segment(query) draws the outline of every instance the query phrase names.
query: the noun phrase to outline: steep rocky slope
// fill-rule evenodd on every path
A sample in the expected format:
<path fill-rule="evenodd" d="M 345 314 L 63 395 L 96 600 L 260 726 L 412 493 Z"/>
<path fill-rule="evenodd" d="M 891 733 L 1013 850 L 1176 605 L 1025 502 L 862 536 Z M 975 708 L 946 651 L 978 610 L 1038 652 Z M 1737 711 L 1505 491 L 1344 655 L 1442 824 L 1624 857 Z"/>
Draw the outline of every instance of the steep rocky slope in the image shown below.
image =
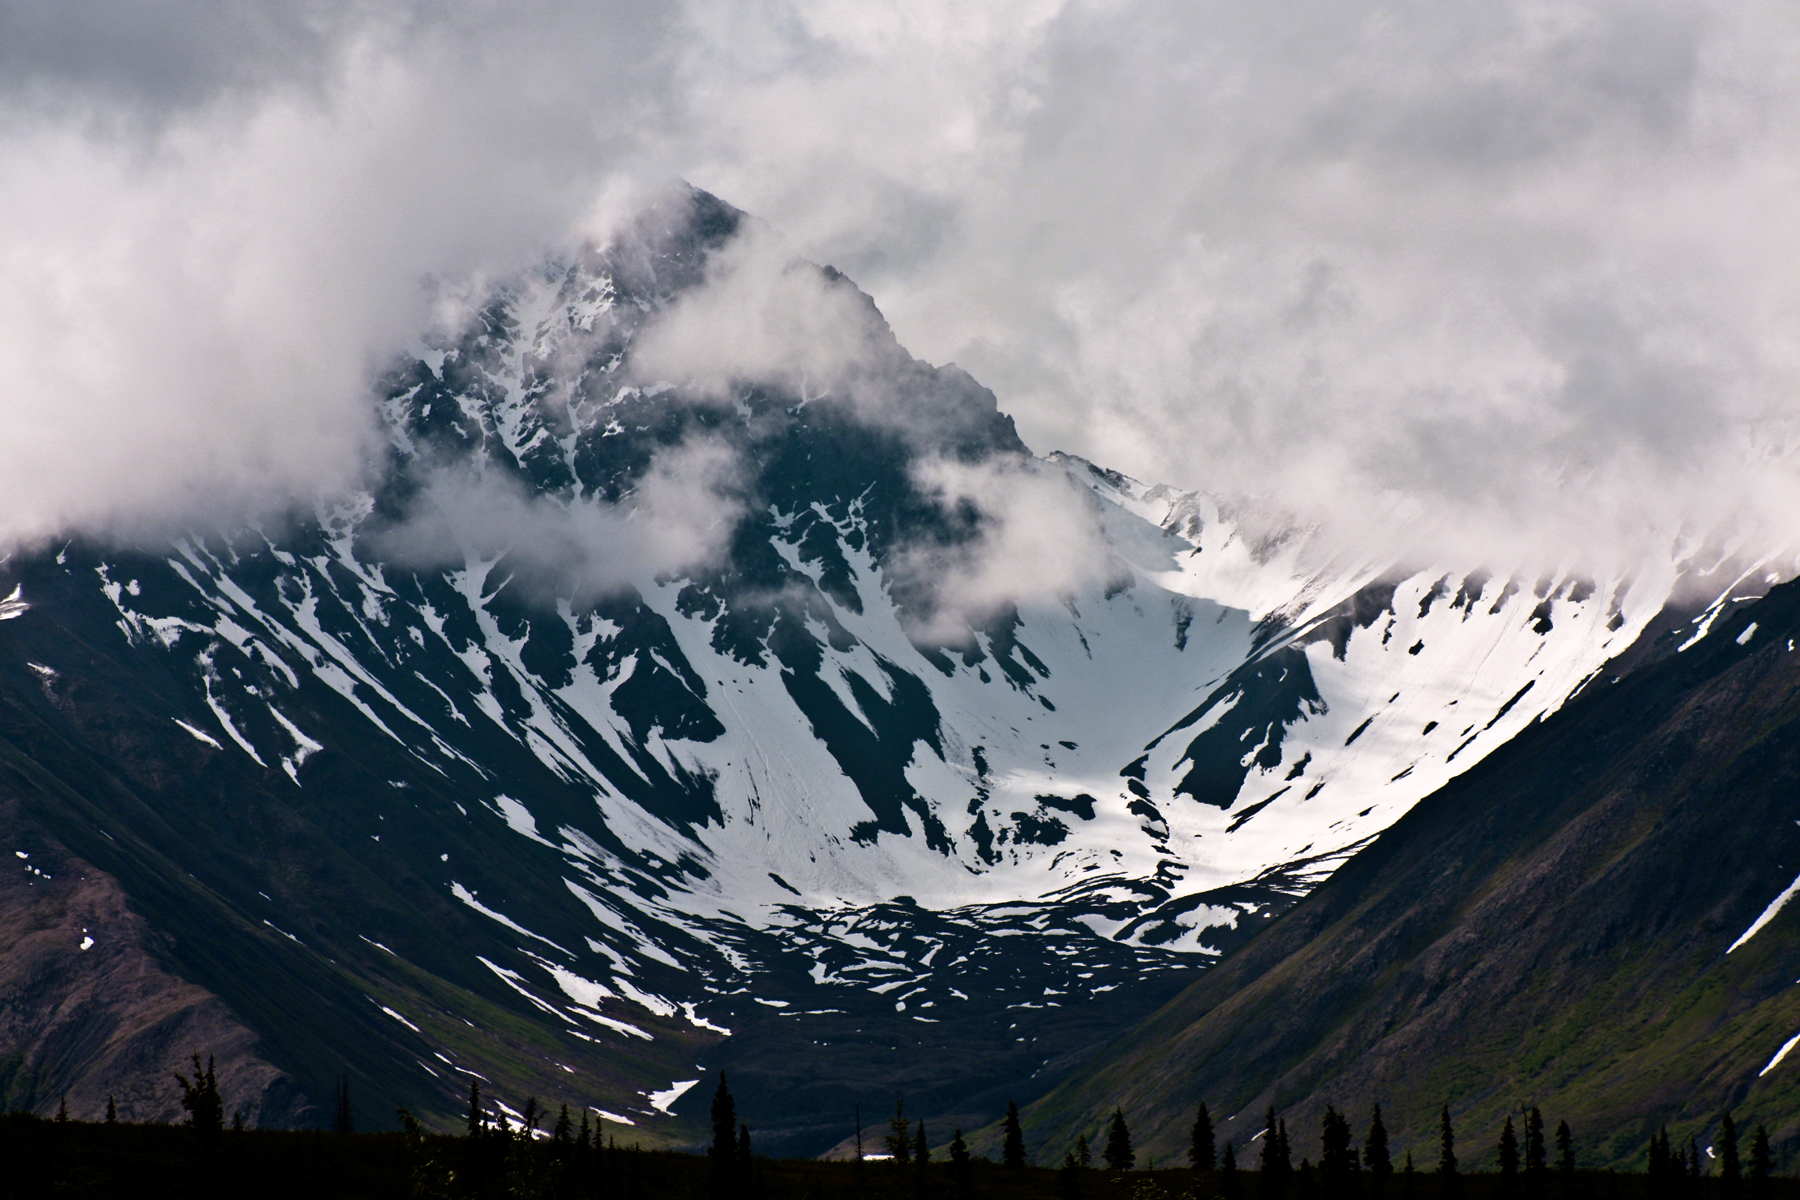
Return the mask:
<path fill-rule="evenodd" d="M 1447 1103 L 1462 1128 L 1469 1161 L 1484 1162 L 1505 1115 L 1531 1103 L 1574 1127 L 1583 1161 L 1595 1166 L 1638 1159 L 1655 1127 L 1708 1145 L 1722 1109 L 1767 1126 L 1786 1155 L 1800 1137 L 1800 992 L 1800 909 L 1786 903 L 1800 888 L 1800 586 L 1788 584 L 1732 616 L 1693 647 L 1591 690 L 1422 802 L 1301 903 L 1027 1113 L 1040 1158 L 1052 1157 L 1119 1104 L 1131 1112 L 1150 1151 L 1168 1159 L 1180 1150 L 1195 1102 L 1204 1097 L 1241 1149 L 1255 1136 L 1271 1103 L 1285 1113 L 1299 1153 L 1317 1154 L 1314 1132 L 1327 1103 L 1358 1115 L 1379 1101 L 1399 1145 L 1434 1163 L 1437 1108 Z"/>

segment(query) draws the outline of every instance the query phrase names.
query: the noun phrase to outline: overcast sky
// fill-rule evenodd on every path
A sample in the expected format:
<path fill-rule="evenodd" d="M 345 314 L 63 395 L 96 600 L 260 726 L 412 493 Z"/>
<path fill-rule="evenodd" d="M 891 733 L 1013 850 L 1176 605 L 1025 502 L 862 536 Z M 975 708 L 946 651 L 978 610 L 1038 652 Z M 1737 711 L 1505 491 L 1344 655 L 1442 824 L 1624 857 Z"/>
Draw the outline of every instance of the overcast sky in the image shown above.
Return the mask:
<path fill-rule="evenodd" d="M 1777 2 L 1019 0 L 979 5 L 921 0 L 767 0 L 589 4 L 0 0 L 0 539 L 153 529 L 190 519 L 256 513 L 355 482 L 365 460 L 369 368 L 429 318 L 421 278 L 501 274 L 616 220 L 643 190 L 679 175 L 762 217 L 798 251 L 850 273 L 921 358 L 959 363 L 996 391 L 1034 448 L 1072 450 L 1150 480 L 1276 495 L 1304 516 L 1479 544 L 1605 558 L 1654 550 L 1677 524 L 1735 523 L 1760 545 L 1800 534 L 1794 445 L 1800 408 L 1800 9 Z"/>

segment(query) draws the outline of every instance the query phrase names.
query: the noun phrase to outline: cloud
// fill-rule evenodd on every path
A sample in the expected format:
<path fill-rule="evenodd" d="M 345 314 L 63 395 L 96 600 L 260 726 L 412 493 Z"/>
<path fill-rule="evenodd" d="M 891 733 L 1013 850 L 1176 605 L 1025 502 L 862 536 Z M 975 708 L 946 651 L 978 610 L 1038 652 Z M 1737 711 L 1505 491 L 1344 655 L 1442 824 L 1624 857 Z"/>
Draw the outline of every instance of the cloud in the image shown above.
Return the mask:
<path fill-rule="evenodd" d="M 43 59 L 0 82 L 0 89 L 0 448 L 0 545 L 71 533 L 149 537 L 184 525 L 250 521 L 358 485 L 367 475 L 373 448 L 370 382 L 391 357 L 432 324 L 430 281 L 510 273 L 606 218 L 608 140 L 544 98 L 502 105 L 499 72 L 520 69 L 528 45 L 496 37 L 480 69 L 467 74 L 480 26 L 368 17 L 349 4 L 319 7 L 303 32 L 250 14 L 254 6 L 169 6 L 137 50 L 86 44 L 91 7 L 74 5 L 64 25 L 26 5 L 0 7 L 0 30 L 30 26 Z M 186 47 L 170 64 L 145 66 L 164 42 Z"/>
<path fill-rule="evenodd" d="M 686 572 L 720 559 L 745 508 L 740 491 L 740 462 L 735 451 L 718 441 L 694 439 L 661 451 L 628 494 L 615 504 L 596 500 L 574 502 L 531 492 L 515 477 L 497 472 L 477 473 L 459 467 L 430 470 L 401 521 L 371 533 L 371 546 L 381 559 L 417 569 L 460 566 L 469 561 L 500 562 L 520 590 L 536 604 L 568 599 L 579 605 L 666 574 Z"/>
<path fill-rule="evenodd" d="M 782 386 L 805 398 L 852 388 L 861 376 L 892 366 L 899 354 L 892 333 L 865 296 L 850 283 L 796 257 L 791 245 L 759 223 L 749 223 L 710 262 L 704 284 L 681 296 L 637 337 L 631 353 L 634 374 L 645 382 L 671 380 L 722 398 L 755 383 Z"/>
<path fill-rule="evenodd" d="M 802 256 L 842 268 L 878 302 L 903 344 L 930 362 L 957 362 L 994 390 L 1036 449 L 1065 448 L 1146 479 L 1278 499 L 1336 536 L 1549 557 L 1624 558 L 1665 548 L 1674 528 L 1733 523 L 1753 543 L 1794 541 L 1800 382 L 1800 147 L 1800 13 L 1767 0 L 1426 2 L 1011 0 L 975 9 L 936 0 L 464 5 L 153 6 L 109 24 L 101 6 L 0 3 L 0 423 L 0 538 L 237 515 L 352 483 L 365 468 L 363 396 L 371 365 L 426 321 L 417 280 L 513 271 L 549 247 L 612 228 L 642 187 L 681 175 L 765 220 Z M 840 299 L 807 274 L 740 273 L 664 329 L 662 370 L 697 375 L 786 365 L 809 377 L 854 352 L 810 320 Z"/>
<path fill-rule="evenodd" d="M 1408 540 L 1553 555 L 1626 555 L 1663 547 L 1679 523 L 1737 521 L 1765 540 L 1792 540 L 1797 284 L 1790 212 L 1796 195 L 1796 15 L 1769 4 L 1191 4 L 1127 1 L 1010 8 L 1004 17 L 945 33 L 931 19 L 848 18 L 833 4 L 791 6 L 783 71 L 759 48 L 760 74 L 713 48 L 709 68 L 740 71 L 742 93 L 718 86 L 716 173 L 738 199 L 845 267 L 877 297 L 905 344 L 934 362 L 953 358 L 995 389 L 1035 446 L 1062 446 L 1146 478 L 1284 498 L 1308 520 L 1358 527 L 1369 513 L 1412 512 Z M 787 178 L 765 163 L 817 162 L 818 168 Z"/>
<path fill-rule="evenodd" d="M 923 601 L 913 635 L 927 641 L 953 642 L 1012 605 L 1063 601 L 1093 586 L 1128 582 L 1132 574 L 1111 547 L 1099 522 L 1093 494 L 1073 480 L 1064 468 L 1020 456 L 998 456 L 975 464 L 944 458 L 921 458 L 913 468 L 914 483 L 946 514 L 970 514 L 972 536 L 948 544 L 917 539 L 900 553 L 889 571 L 898 589 Z"/>

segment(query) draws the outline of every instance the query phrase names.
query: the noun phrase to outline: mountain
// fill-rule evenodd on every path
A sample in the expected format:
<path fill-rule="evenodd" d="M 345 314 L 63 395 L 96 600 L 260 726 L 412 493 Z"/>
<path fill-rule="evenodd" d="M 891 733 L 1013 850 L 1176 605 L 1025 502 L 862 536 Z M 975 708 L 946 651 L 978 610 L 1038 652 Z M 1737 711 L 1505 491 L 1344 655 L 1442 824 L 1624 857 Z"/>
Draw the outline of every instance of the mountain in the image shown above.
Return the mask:
<path fill-rule="evenodd" d="M 1422 1168 L 1435 1163 L 1439 1106 L 1451 1109 L 1465 1166 L 1489 1169 L 1502 1120 L 1531 1104 L 1571 1125 L 1584 1166 L 1641 1165 L 1650 1134 L 1665 1123 L 1678 1144 L 1709 1146 L 1726 1109 L 1744 1130 L 1765 1123 L 1786 1162 L 1800 1141 L 1800 989 L 1794 988 L 1800 945 L 1800 805 L 1800 585 L 1788 582 L 1720 623 L 1703 641 L 1589 690 L 1414 807 L 1317 890 L 1025 1113 L 1040 1161 L 1052 1159 L 1122 1104 L 1147 1150 L 1165 1161 L 1183 1151 L 1195 1104 L 1203 1098 L 1241 1149 L 1259 1132 L 1270 1104 L 1287 1119 L 1297 1154 L 1317 1155 L 1313 1135 L 1328 1103 L 1362 1121 L 1379 1101 L 1399 1150 L 1412 1149 Z"/>
<path fill-rule="evenodd" d="M 313 1122 L 341 1073 L 377 1120 L 402 1103 L 441 1127 L 458 1121 L 471 1080 L 515 1111 L 527 1095 L 592 1106 L 651 1140 L 693 1138 L 721 1068 L 765 1148 L 816 1153 L 845 1138 L 857 1102 L 973 1127 L 1061 1080 L 1113 1032 L 1151 1013 L 1324 880 L 1391 823 L 1630 654 L 1697 638 L 1774 580 L 1769 568 L 1699 542 L 1612 580 L 1344 559 L 1267 508 L 1143 483 L 1068 455 L 1032 455 L 990 393 L 960 370 L 914 360 L 863 294 L 837 272 L 796 262 L 746 277 L 747 217 L 691 190 L 652 207 L 617 237 L 480 292 L 453 333 L 427 336 L 383 378 L 375 408 L 384 455 L 368 489 L 274 526 L 203 531 L 148 547 L 71 540 L 0 563 L 0 803 L 15 850 L 17 919 L 0 930 L 0 994 L 21 1014 L 0 1045 L 0 1083 L 9 1106 L 94 1112 L 115 1091 L 136 1118 L 171 1114 L 170 1063 L 209 1049 L 230 1059 L 234 1102 L 260 1123 Z M 97 972 L 130 973 L 143 993 L 117 991 Z"/>

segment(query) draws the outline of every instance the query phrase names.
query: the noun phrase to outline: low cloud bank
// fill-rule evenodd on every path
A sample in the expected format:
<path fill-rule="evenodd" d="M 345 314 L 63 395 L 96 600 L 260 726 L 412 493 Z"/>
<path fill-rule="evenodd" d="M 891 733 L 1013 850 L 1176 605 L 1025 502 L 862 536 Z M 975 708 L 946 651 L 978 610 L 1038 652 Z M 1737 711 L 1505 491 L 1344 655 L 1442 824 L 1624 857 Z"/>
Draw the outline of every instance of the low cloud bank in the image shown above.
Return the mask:
<path fill-rule="evenodd" d="M 16 544 L 71 531 L 145 537 L 196 522 L 234 523 L 359 484 L 370 470 L 369 380 L 434 318 L 426 279 L 499 278 L 583 237 L 603 237 L 664 179 L 683 176 L 764 219 L 801 256 L 840 267 L 877 299 L 903 344 L 929 362 L 956 362 L 993 389 L 1036 449 L 1064 448 L 1142 478 L 1278 501 L 1320 536 L 1390 554 L 1478 553 L 1497 560 L 1584 560 L 1595 572 L 1667 549 L 1679 533 L 1728 528 L 1748 547 L 1800 545 L 1800 240 L 1791 215 L 1800 209 L 1800 11 L 1766 0 L 1348 4 L 1154 0 L 1015 0 L 973 11 L 946 3 L 606 3 L 592 7 L 311 4 L 304 20 L 225 4 L 188 6 L 134 27 L 109 5 L 0 3 L 0 542 Z M 645 362 L 694 381 L 747 371 L 826 381 L 864 350 L 853 299 L 747 240 L 706 293 L 672 313 L 644 344 Z"/>

